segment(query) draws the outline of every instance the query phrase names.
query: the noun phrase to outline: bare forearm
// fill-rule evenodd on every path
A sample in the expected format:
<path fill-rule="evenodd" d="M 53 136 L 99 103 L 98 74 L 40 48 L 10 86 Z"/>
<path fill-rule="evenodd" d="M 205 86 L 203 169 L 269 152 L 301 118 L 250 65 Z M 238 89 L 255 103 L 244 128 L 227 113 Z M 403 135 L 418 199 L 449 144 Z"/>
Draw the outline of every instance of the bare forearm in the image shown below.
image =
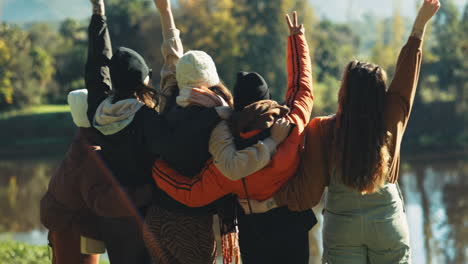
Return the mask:
<path fill-rule="evenodd" d="M 417 19 L 416 19 L 411 32 L 411 36 L 415 37 L 422 40 L 424 37 L 425 32 L 426 28 L 427 22 L 418 16 Z"/>
<path fill-rule="evenodd" d="M 422 40 L 424 36 L 426 26 L 430 19 L 436 14 L 440 7 L 440 4 L 439 0 L 424 0 L 424 2 L 420 10 L 419 11 L 414 24 L 411 34 L 411 36 L 415 37 Z"/>
<path fill-rule="evenodd" d="M 164 39 L 168 39 L 167 38 L 170 34 L 171 29 L 175 29 L 176 28 L 175 23 L 172 12 L 170 8 L 166 8 L 168 9 L 159 10 L 161 19 L 162 29 Z"/>

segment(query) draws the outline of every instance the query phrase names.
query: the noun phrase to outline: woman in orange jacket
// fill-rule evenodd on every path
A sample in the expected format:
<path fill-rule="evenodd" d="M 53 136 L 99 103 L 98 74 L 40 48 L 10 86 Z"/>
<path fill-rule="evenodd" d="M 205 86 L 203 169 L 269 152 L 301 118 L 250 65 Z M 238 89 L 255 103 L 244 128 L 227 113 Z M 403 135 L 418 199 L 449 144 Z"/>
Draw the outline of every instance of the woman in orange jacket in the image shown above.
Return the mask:
<path fill-rule="evenodd" d="M 290 23 L 291 34 L 288 38 L 287 46 L 287 56 L 288 84 L 285 101 L 290 110 L 286 117 L 289 122 L 295 125 L 290 134 L 279 146 L 277 151 L 265 168 L 246 177 L 242 180 L 233 181 L 224 176 L 212 161 L 208 161 L 204 169 L 195 177 L 189 178 L 182 175 L 162 161 L 157 161 L 153 167 L 153 177 L 159 188 L 179 202 L 191 207 L 197 207 L 204 206 L 232 192 L 242 198 L 248 198 L 256 200 L 265 200 L 273 196 L 295 173 L 299 164 L 299 156 L 302 146 L 305 129 L 310 119 L 314 100 L 313 93 L 311 64 L 308 45 L 301 26 Z"/>
<path fill-rule="evenodd" d="M 310 119 L 313 103 L 311 65 L 308 47 L 303 31 L 303 26 L 297 23 L 297 14 L 294 12 L 294 24 L 288 19 L 291 34 L 288 38 L 288 89 L 286 95 L 286 105 L 290 108 L 290 112 L 286 115 L 286 119 L 295 125 L 290 134 L 280 145 L 272 161 L 268 163 L 269 159 L 263 164 L 265 155 L 261 155 L 261 150 L 257 149 L 255 155 L 244 155 L 240 162 L 232 162 L 226 161 L 227 157 L 239 158 L 239 154 L 231 155 L 234 150 L 228 150 L 231 136 L 226 135 L 227 127 L 223 130 L 221 125 L 213 130 L 210 140 L 210 151 L 213 156 L 213 160 L 208 162 L 200 174 L 193 178 L 184 177 L 162 161 L 158 161 L 153 168 L 153 176 L 159 187 L 177 201 L 192 207 L 204 206 L 230 193 L 234 193 L 243 198 L 264 199 L 271 197 L 295 172 L 298 166 L 300 147 L 303 141 L 304 129 Z M 308 246 L 308 231 L 315 223 L 315 217 L 310 209 L 299 213 L 291 212 L 285 208 L 281 208 L 272 212 L 258 216 L 240 216 L 239 221 L 240 244 L 243 263 L 284 263 L 294 259 L 294 263 L 307 263 L 309 255 Z M 245 78 L 255 78 L 263 80 L 258 74 L 245 74 Z M 256 131 L 252 131 L 242 135 L 250 137 Z M 247 175 L 260 169 L 266 165 L 265 168 L 249 176 Z M 234 102 L 237 108 L 240 102 L 236 98 Z M 287 241 L 287 245 L 277 243 L 277 241 Z M 257 98 L 256 100 L 269 98 Z"/>

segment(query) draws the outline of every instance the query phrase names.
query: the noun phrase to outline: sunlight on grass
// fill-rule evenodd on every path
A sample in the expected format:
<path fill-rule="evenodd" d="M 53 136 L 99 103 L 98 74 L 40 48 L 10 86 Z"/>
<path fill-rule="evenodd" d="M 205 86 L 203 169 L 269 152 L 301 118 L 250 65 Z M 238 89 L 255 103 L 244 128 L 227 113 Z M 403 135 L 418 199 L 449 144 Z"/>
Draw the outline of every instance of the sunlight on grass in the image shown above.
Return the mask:
<path fill-rule="evenodd" d="M 60 113 L 67 112 L 71 111 L 69 105 L 40 105 L 38 106 L 33 106 L 29 107 L 19 110 L 13 110 L 0 113 L 0 119 L 6 119 L 17 116 L 28 115 L 44 114 L 51 113 Z"/>

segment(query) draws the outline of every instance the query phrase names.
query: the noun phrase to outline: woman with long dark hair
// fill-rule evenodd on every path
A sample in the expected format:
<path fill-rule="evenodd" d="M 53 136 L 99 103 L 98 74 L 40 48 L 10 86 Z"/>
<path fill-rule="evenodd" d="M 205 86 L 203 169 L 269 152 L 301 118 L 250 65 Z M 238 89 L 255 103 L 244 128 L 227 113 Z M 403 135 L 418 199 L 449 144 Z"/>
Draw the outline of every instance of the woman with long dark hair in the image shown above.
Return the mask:
<path fill-rule="evenodd" d="M 324 248 L 323 263 L 411 263 L 408 226 L 402 199 L 397 183 L 400 165 L 400 151 L 402 139 L 410 116 L 419 76 L 422 57 L 422 42 L 427 22 L 435 15 L 440 6 L 439 0 L 425 0 L 416 19 L 410 38 L 401 51 L 396 66 L 395 76 L 387 90 L 387 77 L 385 71 L 376 64 L 354 61 L 350 62 L 346 67 L 338 97 L 339 108 L 336 114 L 328 117 L 319 117 L 312 120 L 308 128 L 307 141 L 300 168 L 295 177 L 276 194 L 275 199 L 279 205 L 288 205 L 291 210 L 301 210 L 315 206 L 319 202 L 325 186 L 329 186 L 325 205 L 324 216 L 323 242 Z"/>

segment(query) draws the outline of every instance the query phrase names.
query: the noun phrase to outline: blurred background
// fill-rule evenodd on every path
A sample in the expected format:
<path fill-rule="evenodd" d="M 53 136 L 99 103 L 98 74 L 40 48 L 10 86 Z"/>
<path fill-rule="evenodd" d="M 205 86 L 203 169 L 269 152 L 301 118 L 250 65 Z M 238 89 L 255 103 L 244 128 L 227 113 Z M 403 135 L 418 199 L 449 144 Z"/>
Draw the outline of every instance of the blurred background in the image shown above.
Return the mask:
<path fill-rule="evenodd" d="M 48 263 L 46 232 L 40 224 L 38 203 L 47 186 L 51 174 L 63 156 L 76 130 L 72 122 L 65 99 L 69 91 L 84 88 L 83 75 L 87 44 L 87 26 L 91 12 L 89 0 L 0 0 L 0 263 Z M 343 69 L 348 61 L 355 59 L 372 61 L 386 69 L 391 80 L 398 53 L 408 37 L 416 11 L 423 0 L 401 0 L 385 1 L 363 0 L 173 0 L 173 9 L 185 48 L 205 50 L 212 55 L 224 82 L 231 88 L 237 71 L 257 71 L 266 77 L 276 99 L 282 101 L 286 86 L 286 44 L 287 28 L 284 22 L 284 14 L 293 10 L 298 10 L 300 21 L 304 22 L 313 60 L 315 98 L 314 115 L 327 115 L 336 112 L 336 97 Z M 442 0 L 442 7 L 429 28 L 426 37 L 421 77 L 411 119 L 403 144 L 403 162 L 400 184 L 404 193 L 411 234 L 414 263 L 450 263 L 463 264 L 468 262 L 468 124 L 468 2 L 464 0 Z M 113 46 L 129 46 L 143 55 L 154 72 L 161 68 L 160 46 L 162 41 L 159 16 L 150 0 L 106 0 L 106 10 Z M 318 263 L 321 254 L 320 223 L 311 232 L 311 263 Z M 159 77 L 155 73 L 153 83 L 158 88 Z M 315 208 L 318 216 L 322 208 Z"/>

